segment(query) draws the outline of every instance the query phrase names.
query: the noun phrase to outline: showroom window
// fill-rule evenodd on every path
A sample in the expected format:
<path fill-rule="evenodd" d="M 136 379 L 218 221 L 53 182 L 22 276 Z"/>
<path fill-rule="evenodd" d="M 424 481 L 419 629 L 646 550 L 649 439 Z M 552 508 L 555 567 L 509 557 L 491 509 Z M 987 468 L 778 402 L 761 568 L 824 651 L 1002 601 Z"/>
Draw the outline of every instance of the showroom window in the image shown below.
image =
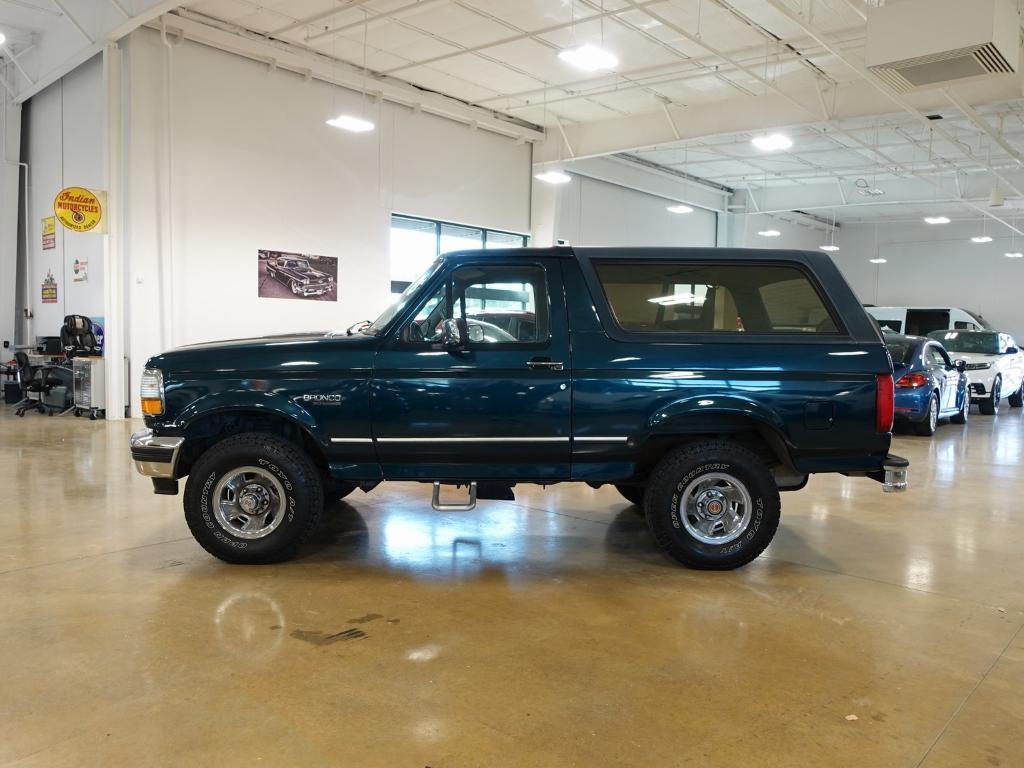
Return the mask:
<path fill-rule="evenodd" d="M 802 271 L 794 267 L 755 265 L 706 265 L 687 263 L 598 263 L 594 265 L 616 322 L 625 331 L 666 333 L 837 333 L 837 326 L 815 287 Z"/>
<path fill-rule="evenodd" d="M 448 251 L 487 248 L 514 248 L 527 246 L 529 240 L 527 235 L 401 215 L 392 215 L 390 246 L 390 273 L 392 294 L 397 296 L 413 281 L 428 268 L 437 256 Z"/>

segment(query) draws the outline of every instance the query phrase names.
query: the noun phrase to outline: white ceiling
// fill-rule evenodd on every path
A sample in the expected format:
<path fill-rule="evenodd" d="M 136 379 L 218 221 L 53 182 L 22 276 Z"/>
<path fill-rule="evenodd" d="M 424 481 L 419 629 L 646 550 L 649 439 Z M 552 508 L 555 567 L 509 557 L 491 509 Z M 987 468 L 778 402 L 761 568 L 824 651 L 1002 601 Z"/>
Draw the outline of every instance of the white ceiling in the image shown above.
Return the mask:
<path fill-rule="evenodd" d="M 896 107 L 882 97 L 870 117 L 814 121 L 813 113 L 839 114 L 857 87 L 879 96 L 848 63 L 864 61 L 866 0 L 177 0 L 0 0 L 0 29 L 9 36 L 5 57 L 18 59 L 15 87 L 43 81 L 44 72 L 30 69 L 31 54 L 50 38 L 100 44 L 104 33 L 141 15 L 168 11 L 182 20 L 324 60 L 335 59 L 384 83 L 400 81 L 485 109 L 547 127 L 556 160 L 572 161 L 583 127 L 605 132 L 596 154 L 642 146 L 631 153 L 644 161 L 746 192 L 747 211 L 801 209 L 846 221 L 915 216 L 943 204 L 960 216 L 985 216 L 979 208 L 993 186 L 1003 189 L 1012 207 L 1024 199 L 1024 176 L 1016 147 L 1024 147 L 1024 100 L 1008 100 L 1006 93 L 1022 94 L 1018 83 L 1001 91 L 1003 98 L 974 99 L 975 118 L 941 98 L 940 121 L 930 124 Z M 584 43 L 600 44 L 620 58 L 613 72 L 586 74 L 557 58 L 560 50 Z M 790 151 L 763 154 L 749 143 L 760 128 L 784 130 L 795 142 Z M 790 121 L 770 109 L 770 97 L 789 106 Z M 731 121 L 751 130 L 725 133 Z M 881 190 L 884 195 L 864 196 L 863 189 Z M 550 152 L 537 160 L 551 163 Z"/>

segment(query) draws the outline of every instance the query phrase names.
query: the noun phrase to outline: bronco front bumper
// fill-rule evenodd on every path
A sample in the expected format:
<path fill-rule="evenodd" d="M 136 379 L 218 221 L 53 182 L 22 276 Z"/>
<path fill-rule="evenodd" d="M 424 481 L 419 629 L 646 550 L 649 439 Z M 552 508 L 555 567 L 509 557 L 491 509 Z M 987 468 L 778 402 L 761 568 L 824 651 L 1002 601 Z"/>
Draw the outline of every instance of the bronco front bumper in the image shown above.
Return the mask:
<path fill-rule="evenodd" d="M 133 433 L 130 439 L 130 450 L 137 471 L 142 475 L 159 480 L 167 480 L 174 481 L 179 451 L 185 439 L 184 437 L 156 436 L 150 428 Z"/>

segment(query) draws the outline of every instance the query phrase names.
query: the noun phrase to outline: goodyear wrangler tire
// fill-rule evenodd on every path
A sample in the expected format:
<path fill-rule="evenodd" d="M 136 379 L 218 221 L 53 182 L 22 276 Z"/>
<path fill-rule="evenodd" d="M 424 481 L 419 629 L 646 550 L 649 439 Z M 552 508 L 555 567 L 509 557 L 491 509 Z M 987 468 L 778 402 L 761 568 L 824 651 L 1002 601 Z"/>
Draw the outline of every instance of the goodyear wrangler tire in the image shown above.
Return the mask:
<path fill-rule="evenodd" d="M 211 554 L 226 562 L 248 564 L 270 563 L 289 559 L 316 530 L 323 506 L 323 490 L 320 474 L 310 458 L 298 446 L 276 435 L 260 433 L 245 433 L 228 438 L 210 447 L 192 467 L 185 489 L 184 504 L 186 522 L 198 543 Z"/>
<path fill-rule="evenodd" d="M 758 556 L 770 543 L 777 529 L 780 517 L 780 498 L 773 476 L 764 462 L 749 450 L 728 441 L 706 441 L 681 447 L 668 454 L 657 466 L 650 477 L 645 498 L 645 513 L 648 525 L 657 543 L 669 556 L 683 564 L 696 569 L 725 570 L 743 566 Z"/>

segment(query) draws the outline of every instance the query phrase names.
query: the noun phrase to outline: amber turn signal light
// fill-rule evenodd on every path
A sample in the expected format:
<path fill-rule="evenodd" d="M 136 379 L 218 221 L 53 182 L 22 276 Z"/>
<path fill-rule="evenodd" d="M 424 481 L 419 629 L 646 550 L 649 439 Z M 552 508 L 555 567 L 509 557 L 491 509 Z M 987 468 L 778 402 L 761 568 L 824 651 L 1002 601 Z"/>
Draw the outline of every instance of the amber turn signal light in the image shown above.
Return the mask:
<path fill-rule="evenodd" d="M 141 401 L 141 410 L 144 415 L 150 415 L 154 416 L 161 415 L 163 411 L 163 405 L 160 399 L 143 398 Z"/>

